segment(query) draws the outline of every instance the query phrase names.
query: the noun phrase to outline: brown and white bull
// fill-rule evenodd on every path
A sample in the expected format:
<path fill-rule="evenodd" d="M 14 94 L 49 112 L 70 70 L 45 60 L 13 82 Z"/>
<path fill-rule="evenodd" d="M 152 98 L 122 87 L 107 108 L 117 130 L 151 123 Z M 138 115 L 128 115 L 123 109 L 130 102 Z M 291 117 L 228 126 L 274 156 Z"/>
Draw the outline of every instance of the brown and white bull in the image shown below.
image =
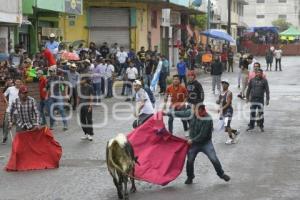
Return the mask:
<path fill-rule="evenodd" d="M 119 134 L 108 142 L 106 150 L 106 158 L 108 170 L 112 177 L 113 177 L 113 181 L 117 189 L 119 199 L 123 199 L 128 200 L 129 198 L 127 187 L 128 180 L 130 177 L 132 185 L 131 192 L 136 192 L 136 189 L 134 177 L 134 167 L 136 162 L 136 158 L 135 158 L 133 149 L 131 145 L 124 134 Z"/>

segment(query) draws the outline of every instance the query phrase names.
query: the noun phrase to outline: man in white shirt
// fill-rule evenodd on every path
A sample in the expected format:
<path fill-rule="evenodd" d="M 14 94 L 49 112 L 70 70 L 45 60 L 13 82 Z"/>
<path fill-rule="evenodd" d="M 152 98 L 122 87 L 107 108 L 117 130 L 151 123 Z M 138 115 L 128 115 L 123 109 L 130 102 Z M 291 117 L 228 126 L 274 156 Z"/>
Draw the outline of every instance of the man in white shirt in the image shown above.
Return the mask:
<path fill-rule="evenodd" d="M 154 109 L 149 97 L 146 91 L 142 88 L 142 84 L 141 81 L 137 80 L 135 80 L 133 84 L 135 92 L 136 108 L 135 113 L 134 113 L 137 118 L 133 124 L 133 128 L 135 128 L 141 125 L 142 124 L 153 115 L 154 111 Z"/>
<path fill-rule="evenodd" d="M 257 61 L 253 56 L 254 55 L 249 55 L 247 58 L 248 63 L 249 63 L 248 67 L 248 71 L 250 72 L 254 72 L 254 64 L 258 62 Z"/>
<path fill-rule="evenodd" d="M 105 76 L 107 83 L 107 94 L 105 98 L 112 98 L 113 96 L 112 88 L 113 84 L 113 76 L 115 69 L 111 61 L 112 60 L 106 60 L 106 65 Z"/>
<path fill-rule="evenodd" d="M 118 75 L 120 76 L 123 75 L 126 69 L 126 62 L 128 57 L 128 53 L 124 51 L 124 47 L 121 47 L 119 52 L 117 52 L 116 56 L 118 60 L 119 64 L 119 71 Z"/>
<path fill-rule="evenodd" d="M 129 65 L 129 66 L 126 71 L 126 80 L 127 80 L 125 84 L 125 91 L 127 90 L 127 92 L 125 92 L 128 96 L 131 96 L 132 92 L 132 86 L 133 82 L 137 79 L 138 74 L 138 70 L 134 67 L 134 65 L 130 60 Z M 130 101 L 130 98 L 127 98 L 126 101 Z"/>
<path fill-rule="evenodd" d="M 3 130 L 3 137 L 2 144 L 6 144 L 8 134 L 9 130 L 8 126 L 9 126 L 8 120 L 8 116 L 11 108 L 12 103 L 19 97 L 19 89 L 22 83 L 21 80 L 17 79 L 15 81 L 15 86 L 8 87 L 4 93 L 3 92 L 4 97 L 4 101 L 7 106 L 6 112 L 4 117 Z"/>
<path fill-rule="evenodd" d="M 281 64 L 282 53 L 283 53 L 281 49 L 280 49 L 278 46 L 274 52 L 275 59 L 276 63 L 276 72 L 278 68 L 278 63 L 279 65 L 279 70 L 282 71 Z"/>
<path fill-rule="evenodd" d="M 100 71 L 101 83 L 101 95 L 104 95 L 105 93 L 105 76 L 107 65 L 105 62 L 104 58 L 101 58 L 101 60 L 99 66 Z"/>

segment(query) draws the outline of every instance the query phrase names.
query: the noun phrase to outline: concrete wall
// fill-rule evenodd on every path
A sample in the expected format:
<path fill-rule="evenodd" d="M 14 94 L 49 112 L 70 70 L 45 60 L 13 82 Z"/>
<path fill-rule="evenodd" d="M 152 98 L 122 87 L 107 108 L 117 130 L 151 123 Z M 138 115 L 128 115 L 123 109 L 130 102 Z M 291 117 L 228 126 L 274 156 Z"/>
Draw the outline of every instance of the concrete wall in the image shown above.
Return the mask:
<path fill-rule="evenodd" d="M 148 11 L 148 31 L 151 32 L 151 47 L 153 50 L 154 46 L 159 46 L 160 48 L 161 36 L 160 24 L 161 14 L 161 8 L 153 7 L 154 6 L 149 6 Z M 156 19 L 157 23 L 156 27 L 152 27 L 151 23 L 152 15 L 152 11 L 156 11 L 157 13 L 157 17 Z"/>

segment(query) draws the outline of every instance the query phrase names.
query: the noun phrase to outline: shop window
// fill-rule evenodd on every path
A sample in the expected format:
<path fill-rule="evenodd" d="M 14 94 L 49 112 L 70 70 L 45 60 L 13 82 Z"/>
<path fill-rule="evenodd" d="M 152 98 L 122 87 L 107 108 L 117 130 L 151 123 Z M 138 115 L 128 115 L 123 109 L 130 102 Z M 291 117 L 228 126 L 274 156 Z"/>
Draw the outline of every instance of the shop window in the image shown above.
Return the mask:
<path fill-rule="evenodd" d="M 265 15 L 257 15 L 256 18 L 261 19 L 265 18 Z"/>
<path fill-rule="evenodd" d="M 151 14 L 151 27 L 153 28 L 157 28 L 157 22 L 158 24 L 157 15 L 157 11 L 152 11 Z"/>
<path fill-rule="evenodd" d="M 278 15 L 278 18 L 281 19 L 287 19 L 287 15 Z"/>
<path fill-rule="evenodd" d="M 265 0 L 256 0 L 256 3 L 265 3 Z"/>

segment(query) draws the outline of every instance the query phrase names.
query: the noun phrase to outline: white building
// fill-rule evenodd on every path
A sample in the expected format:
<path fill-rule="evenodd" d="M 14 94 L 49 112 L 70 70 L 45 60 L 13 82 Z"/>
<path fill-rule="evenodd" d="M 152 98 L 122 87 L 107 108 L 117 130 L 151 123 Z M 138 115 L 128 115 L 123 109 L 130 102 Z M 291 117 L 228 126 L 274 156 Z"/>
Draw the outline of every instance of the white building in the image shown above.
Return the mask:
<path fill-rule="evenodd" d="M 245 23 L 244 14 L 244 6 L 248 4 L 248 0 L 232 0 L 231 11 L 231 34 L 235 39 L 239 36 L 243 29 L 247 28 L 247 23 Z M 228 0 L 211 0 L 211 12 L 212 10 L 211 25 L 210 23 L 211 28 L 214 28 L 227 30 L 228 20 Z M 201 7 L 201 10 L 207 10 L 207 0 L 206 0 Z"/>
<path fill-rule="evenodd" d="M 265 26 L 272 26 L 272 22 L 280 18 L 285 19 L 289 22 L 298 27 L 300 26 L 300 12 L 299 14 L 300 6 L 300 0 L 249 0 L 249 4 L 245 6 L 245 11 L 244 18 L 247 23 L 250 27 Z"/>

